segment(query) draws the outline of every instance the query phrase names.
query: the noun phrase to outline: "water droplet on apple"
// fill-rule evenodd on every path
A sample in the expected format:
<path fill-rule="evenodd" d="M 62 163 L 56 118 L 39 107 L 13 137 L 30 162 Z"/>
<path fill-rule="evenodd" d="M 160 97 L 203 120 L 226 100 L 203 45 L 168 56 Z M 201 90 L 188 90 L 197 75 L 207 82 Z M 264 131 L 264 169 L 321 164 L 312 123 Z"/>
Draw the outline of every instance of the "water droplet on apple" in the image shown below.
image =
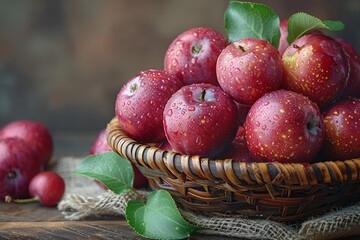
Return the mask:
<path fill-rule="evenodd" d="M 178 67 L 178 61 L 175 59 L 172 60 L 172 65 L 176 67 L 177 65 Z"/>
<path fill-rule="evenodd" d="M 195 106 L 189 106 L 188 109 L 190 111 L 195 111 Z"/>
<path fill-rule="evenodd" d="M 265 106 L 269 105 L 269 102 L 268 101 L 263 104 Z"/>
<path fill-rule="evenodd" d="M 266 130 L 267 126 L 265 125 L 263 125 L 262 128 L 262 130 Z"/>
<path fill-rule="evenodd" d="M 278 115 L 274 115 L 273 118 L 274 120 L 278 120 L 279 118 L 279 116 Z"/>
<path fill-rule="evenodd" d="M 127 105 L 131 105 L 131 101 L 129 100 L 128 99 Z"/>
<path fill-rule="evenodd" d="M 172 116 L 173 112 L 172 109 L 169 109 L 167 113 L 169 115 L 167 116 Z"/>
<path fill-rule="evenodd" d="M 258 121 L 256 121 L 255 125 L 258 126 L 260 126 L 260 122 Z"/>
<path fill-rule="evenodd" d="M 179 51 L 176 51 L 176 56 L 181 56 L 183 54 L 181 50 L 177 50 Z"/>

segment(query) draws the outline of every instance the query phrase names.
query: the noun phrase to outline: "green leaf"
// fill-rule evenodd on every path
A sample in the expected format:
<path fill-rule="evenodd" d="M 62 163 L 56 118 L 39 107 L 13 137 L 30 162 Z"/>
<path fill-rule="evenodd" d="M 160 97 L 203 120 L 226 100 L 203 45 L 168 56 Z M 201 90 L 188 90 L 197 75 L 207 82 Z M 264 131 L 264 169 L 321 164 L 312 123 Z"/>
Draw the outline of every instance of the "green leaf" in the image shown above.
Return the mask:
<path fill-rule="evenodd" d="M 288 35 L 287 40 L 290 45 L 294 40 L 311 31 L 315 30 L 326 29 L 332 31 L 340 31 L 344 29 L 344 25 L 342 22 L 338 21 L 333 21 L 327 20 L 323 21 L 317 18 L 306 13 L 301 12 L 297 13 L 296 13 L 289 17 L 288 22 Z"/>
<path fill-rule="evenodd" d="M 129 200 L 126 209 L 126 218 L 129 225 L 139 234 L 144 237 L 156 239 L 182 239 L 187 237 L 201 228 L 192 225 L 185 221 L 179 212 L 174 201 L 169 193 L 164 190 L 158 190 L 149 194 L 146 204 L 142 202 Z"/>
<path fill-rule="evenodd" d="M 130 162 L 124 158 L 117 154 L 113 152 L 107 152 L 101 154 L 91 155 L 82 160 L 80 164 L 74 170 L 75 174 L 84 176 L 95 179 L 101 182 L 111 190 L 116 193 L 120 194 L 133 188 L 134 175 L 132 167 Z"/>
<path fill-rule="evenodd" d="M 277 48 L 279 44 L 280 34 L 280 29 L 279 25 L 280 21 L 278 15 L 269 7 L 263 4 L 257 3 L 244 2 L 230 1 L 228 6 L 225 12 L 225 29 L 228 36 L 229 41 L 232 42 L 245 38 L 259 38 L 270 42 L 273 46 Z"/>

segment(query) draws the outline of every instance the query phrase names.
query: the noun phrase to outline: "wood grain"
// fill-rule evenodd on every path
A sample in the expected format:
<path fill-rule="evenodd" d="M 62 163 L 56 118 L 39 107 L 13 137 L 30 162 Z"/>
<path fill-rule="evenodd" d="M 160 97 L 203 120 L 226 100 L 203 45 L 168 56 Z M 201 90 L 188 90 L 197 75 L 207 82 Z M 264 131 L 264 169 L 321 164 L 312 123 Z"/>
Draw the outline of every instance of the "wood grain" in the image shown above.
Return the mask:
<path fill-rule="evenodd" d="M 144 239 L 136 233 L 127 225 L 126 220 L 122 217 L 116 217 L 105 219 L 94 218 L 81 221 L 67 221 L 56 208 L 50 208 L 44 207 L 36 203 L 26 204 L 10 204 L 0 202 L 0 239 L 15 239 L 19 240 L 26 239 L 37 239 L 41 240 L 45 239 L 49 240 L 58 239 L 62 240 L 69 239 L 89 239 L 94 240 L 101 239 L 105 240 L 122 239 Z M 233 239 L 220 236 L 212 236 L 200 234 L 195 234 L 188 239 L 205 240 L 210 240 Z"/>

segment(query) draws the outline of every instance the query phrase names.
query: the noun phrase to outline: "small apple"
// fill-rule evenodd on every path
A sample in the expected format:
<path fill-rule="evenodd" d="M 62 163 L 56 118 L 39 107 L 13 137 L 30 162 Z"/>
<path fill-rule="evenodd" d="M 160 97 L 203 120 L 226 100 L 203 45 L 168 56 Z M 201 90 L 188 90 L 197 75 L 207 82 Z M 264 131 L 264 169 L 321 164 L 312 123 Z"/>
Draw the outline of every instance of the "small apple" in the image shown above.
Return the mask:
<path fill-rule="evenodd" d="M 287 48 L 282 57 L 285 74 L 282 88 L 300 93 L 308 97 L 320 107 L 324 106 L 338 97 L 347 85 L 350 70 L 349 59 L 340 43 L 330 37 L 320 34 L 307 34 L 297 39 Z"/>
<path fill-rule="evenodd" d="M 5 197 L 9 196 L 13 198 L 24 198 L 29 196 L 28 188 L 29 184 L 31 180 L 35 175 L 41 171 L 42 167 L 42 163 L 36 159 L 33 153 L 31 148 L 28 143 L 21 139 L 16 137 L 6 138 L 0 139 L 0 201 L 4 201 Z"/>
<path fill-rule="evenodd" d="M 219 83 L 222 89 L 227 93 L 234 98 L 234 100 L 242 104 L 249 105 L 253 104 L 256 100 L 266 93 L 278 89 L 282 83 L 283 75 L 283 71 L 281 57 L 277 49 L 275 48 L 267 41 L 255 38 L 245 38 L 232 43 L 225 48 L 221 53 L 217 61 L 216 71 Z"/>
<path fill-rule="evenodd" d="M 343 100 L 331 106 L 324 114 L 325 131 L 326 135 L 323 150 L 327 160 L 343 160 L 360 157 L 360 99 L 354 99 L 349 99 Z"/>
<path fill-rule="evenodd" d="M 221 51 L 227 46 L 228 42 L 226 38 L 219 33 L 210 28 L 204 27 L 199 27 L 190 29 L 182 33 L 176 38 L 173 41 L 168 48 L 164 60 L 164 69 L 171 74 L 175 75 L 179 79 L 186 85 L 197 83 L 209 83 L 214 85 L 218 85 L 216 74 L 216 61 Z"/>
<path fill-rule="evenodd" d="M 30 120 L 17 120 L 9 123 L 4 126 L 0 129 L 0 139 L 10 137 L 17 137 L 22 139 L 30 145 L 35 155 L 36 159 L 41 162 L 44 166 L 48 163 L 51 158 L 53 151 L 53 143 L 52 136 L 47 127 L 42 123 Z"/>
<path fill-rule="evenodd" d="M 36 200 L 38 199 L 42 205 L 49 207 L 53 207 L 57 205 L 61 199 L 65 191 L 65 183 L 63 179 L 60 175 L 55 172 L 49 171 L 42 171 L 33 177 L 30 182 L 29 186 L 29 190 L 30 196 Z"/>
<path fill-rule="evenodd" d="M 166 103 L 173 93 L 174 93 L 184 85 L 178 79 L 162 70 L 157 70 L 152 69 L 148 70 L 142 71 L 131 79 L 122 87 L 117 96 L 115 106 L 115 112 L 122 130 L 130 137 L 137 141 L 145 143 L 154 142 L 160 142 L 165 139 L 165 135 L 163 125 L 163 111 Z"/>
<path fill-rule="evenodd" d="M 164 110 L 164 126 L 167 139 L 176 152 L 183 154 L 195 155 L 199 155 L 203 157 L 213 157 L 221 153 L 224 149 L 233 139 L 238 128 L 238 111 L 235 103 L 230 96 L 214 85 L 201 83 L 199 84 L 186 85 L 176 92 L 168 101 Z"/>
<path fill-rule="evenodd" d="M 90 155 L 97 154 L 99 154 L 112 151 L 112 150 L 110 146 L 107 141 L 106 129 L 102 129 L 98 134 L 95 139 L 91 147 L 90 151 Z M 147 178 L 141 173 L 137 166 L 133 163 L 131 163 L 134 173 L 134 178 L 133 187 L 136 188 L 142 188 L 146 186 L 148 182 Z M 102 187 L 106 189 L 107 187 L 103 184 L 99 182 L 98 182 Z"/>
<path fill-rule="evenodd" d="M 348 55 L 349 56 L 350 68 L 350 73 L 348 82 L 342 94 L 342 99 L 350 97 L 359 98 L 360 98 L 360 56 L 350 43 L 342 39 L 335 39 L 340 43 L 341 43 L 345 51 Z"/>
<path fill-rule="evenodd" d="M 308 162 L 312 160 L 319 151 L 322 145 L 325 135 L 323 118 L 317 105 L 301 94 L 285 90 L 278 90 L 266 94 L 255 102 L 250 109 L 245 124 L 245 137 L 247 145 L 251 154 L 256 160 L 267 161 L 292 162 Z"/>

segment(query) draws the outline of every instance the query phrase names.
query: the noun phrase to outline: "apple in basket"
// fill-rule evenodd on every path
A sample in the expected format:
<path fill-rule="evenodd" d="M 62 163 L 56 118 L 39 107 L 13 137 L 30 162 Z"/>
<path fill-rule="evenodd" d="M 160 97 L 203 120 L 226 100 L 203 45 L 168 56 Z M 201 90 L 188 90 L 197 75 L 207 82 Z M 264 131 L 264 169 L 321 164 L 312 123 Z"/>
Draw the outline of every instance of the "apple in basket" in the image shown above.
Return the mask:
<path fill-rule="evenodd" d="M 216 71 L 219 83 L 222 89 L 227 93 L 234 98 L 234 100 L 242 104 L 249 105 L 253 104 L 257 99 L 266 93 L 275 90 L 279 88 L 282 82 L 283 76 L 283 71 L 281 57 L 277 49 L 270 44 L 270 42 L 256 38 L 245 38 L 232 43 L 225 48 L 221 53 L 217 61 Z"/>
<path fill-rule="evenodd" d="M 266 94 L 255 102 L 250 109 L 245 122 L 245 136 L 246 142 L 252 157 L 256 160 L 261 161 L 296 162 L 308 162 L 312 160 L 319 151 L 322 145 L 325 135 L 323 118 L 317 105 L 306 97 L 298 93 L 285 90 L 278 90 Z"/>
<path fill-rule="evenodd" d="M 350 65 L 349 64 L 349 59 L 344 49 L 340 43 L 331 37 L 320 34 L 307 34 L 295 40 L 285 51 L 282 57 L 285 74 L 282 88 L 300 93 L 308 97 L 320 107 L 324 106 L 338 97 L 342 92 L 346 86 L 348 81 Z"/>
<path fill-rule="evenodd" d="M 142 71 L 131 79 L 122 87 L 117 96 L 115 106 L 115 112 L 123 131 L 130 137 L 140 142 L 148 143 L 155 142 L 160 142 L 165 139 L 165 135 L 163 125 L 163 111 L 166 103 L 173 93 L 174 93 L 183 86 L 182 82 L 163 70 L 150 69 L 148 70 Z"/>
<path fill-rule="evenodd" d="M 228 42 L 226 38 L 219 33 L 208 27 L 199 27 L 197 28 L 192 28 L 182 33 L 172 41 L 167 50 L 164 59 L 164 69 L 169 73 L 174 75 L 186 85 L 203 82 L 215 85 L 218 85 L 216 74 L 216 61 L 221 51 L 227 46 Z"/>
<path fill-rule="evenodd" d="M 323 148 L 324 153 L 329 160 L 344 160 L 359 157 L 360 155 L 360 99 L 347 99 L 334 104 L 324 113 L 325 130 L 326 136 Z"/>
<path fill-rule="evenodd" d="M 225 149 L 231 142 L 234 138 L 238 127 L 238 111 L 235 103 L 232 98 L 218 87 L 210 84 L 201 83 L 184 86 L 174 94 L 168 101 L 164 110 L 164 128 L 167 139 L 174 150 L 182 154 L 197 155 L 205 157 L 215 157 Z"/>

